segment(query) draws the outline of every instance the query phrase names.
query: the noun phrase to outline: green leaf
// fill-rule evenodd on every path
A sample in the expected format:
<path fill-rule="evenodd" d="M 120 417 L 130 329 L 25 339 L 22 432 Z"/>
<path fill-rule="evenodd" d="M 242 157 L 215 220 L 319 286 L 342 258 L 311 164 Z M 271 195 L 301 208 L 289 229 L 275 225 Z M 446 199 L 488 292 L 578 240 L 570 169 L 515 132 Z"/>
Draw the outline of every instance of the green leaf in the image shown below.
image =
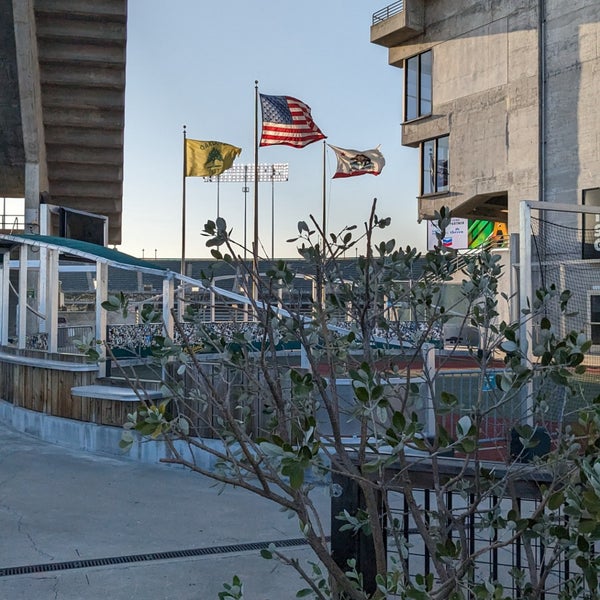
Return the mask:
<path fill-rule="evenodd" d="M 578 531 L 582 534 L 590 534 L 595 530 L 596 526 L 596 522 L 592 520 L 586 519 L 582 519 L 579 523 L 578 527 Z"/>
<path fill-rule="evenodd" d="M 392 418 L 392 423 L 395 429 L 399 431 L 403 431 L 406 425 L 406 419 L 403 413 L 399 411 L 394 411 Z"/>
<path fill-rule="evenodd" d="M 354 387 L 354 392 L 356 397 L 360 402 L 364 403 L 368 402 L 369 398 L 369 394 L 367 389 L 363 387 L 357 387 Z"/>
<path fill-rule="evenodd" d="M 548 499 L 547 505 L 549 509 L 554 511 L 561 507 L 564 502 L 565 497 L 563 491 L 558 491 L 551 495 Z"/>
<path fill-rule="evenodd" d="M 445 391 L 441 391 L 441 402 L 448 406 L 454 406 L 458 405 L 458 399 L 456 395 L 449 393 Z"/>

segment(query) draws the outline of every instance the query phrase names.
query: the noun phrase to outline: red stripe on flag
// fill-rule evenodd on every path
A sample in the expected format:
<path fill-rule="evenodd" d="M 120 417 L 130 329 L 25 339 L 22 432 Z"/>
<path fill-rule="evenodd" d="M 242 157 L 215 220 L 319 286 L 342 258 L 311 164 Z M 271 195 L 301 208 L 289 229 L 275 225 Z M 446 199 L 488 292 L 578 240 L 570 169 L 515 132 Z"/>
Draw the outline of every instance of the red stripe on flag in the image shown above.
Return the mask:
<path fill-rule="evenodd" d="M 263 125 L 260 146 L 273 145 L 281 144 L 300 148 L 322 139 L 326 137 L 315 124 L 310 114 L 310 108 L 302 102 L 292 97 L 284 97 L 292 120 L 292 123 L 275 123 L 267 121 L 263 121 Z"/>

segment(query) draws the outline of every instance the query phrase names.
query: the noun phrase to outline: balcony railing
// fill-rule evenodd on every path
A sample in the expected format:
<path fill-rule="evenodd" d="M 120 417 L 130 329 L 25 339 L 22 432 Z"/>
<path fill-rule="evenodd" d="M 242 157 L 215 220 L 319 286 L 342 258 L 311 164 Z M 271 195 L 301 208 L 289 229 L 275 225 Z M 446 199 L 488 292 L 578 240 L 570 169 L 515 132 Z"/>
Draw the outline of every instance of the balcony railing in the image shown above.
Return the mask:
<path fill-rule="evenodd" d="M 24 228 L 24 215 L 9 214 L 1 213 L 0 216 L 0 230 L 7 231 L 22 231 Z"/>
<path fill-rule="evenodd" d="M 372 24 L 375 25 L 384 21 L 395 15 L 404 11 L 404 0 L 398 0 L 398 1 L 374 13 L 372 17 Z"/>
<path fill-rule="evenodd" d="M 399 0 L 372 14 L 371 42 L 388 48 L 392 48 L 402 44 L 424 32 L 424 0 Z"/>

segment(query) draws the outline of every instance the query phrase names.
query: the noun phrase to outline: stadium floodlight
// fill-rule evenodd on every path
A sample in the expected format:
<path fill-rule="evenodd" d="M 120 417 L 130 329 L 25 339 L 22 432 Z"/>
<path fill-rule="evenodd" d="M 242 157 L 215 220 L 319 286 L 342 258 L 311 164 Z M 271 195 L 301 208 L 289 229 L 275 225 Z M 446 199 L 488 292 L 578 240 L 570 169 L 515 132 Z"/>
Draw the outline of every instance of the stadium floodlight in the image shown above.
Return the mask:
<path fill-rule="evenodd" d="M 234 164 L 220 175 L 207 177 L 203 178 L 204 182 L 211 183 L 221 182 L 226 183 L 235 182 L 242 183 L 254 182 L 254 164 Z M 258 163 L 258 182 L 284 182 L 288 181 L 288 163 L 275 163 L 271 164 L 265 163 Z"/>
<path fill-rule="evenodd" d="M 244 196 L 244 259 L 246 259 L 247 239 L 247 194 L 249 191 L 248 183 L 255 181 L 255 164 L 233 164 L 231 167 L 219 175 L 206 177 L 202 177 L 205 183 L 217 183 L 217 216 L 219 216 L 219 187 L 220 183 L 244 183 L 242 189 Z M 271 253 L 273 259 L 274 256 L 274 183 L 283 182 L 288 182 L 289 167 L 289 163 L 258 163 L 257 168 L 258 182 L 271 182 L 271 205 L 272 210 L 271 227 Z"/>

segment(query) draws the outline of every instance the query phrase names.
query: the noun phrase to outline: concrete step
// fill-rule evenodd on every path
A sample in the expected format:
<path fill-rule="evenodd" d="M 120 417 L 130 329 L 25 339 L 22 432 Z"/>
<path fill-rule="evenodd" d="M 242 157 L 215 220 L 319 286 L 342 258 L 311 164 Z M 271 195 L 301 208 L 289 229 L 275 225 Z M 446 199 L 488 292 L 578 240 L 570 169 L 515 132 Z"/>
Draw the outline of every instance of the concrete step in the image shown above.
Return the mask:
<path fill-rule="evenodd" d="M 59 107 L 67 109 L 80 108 L 99 108 L 124 111 L 122 90 L 114 88 L 75 88 L 71 86 L 53 85 L 47 84 L 44 88 L 44 106 L 48 108 L 54 108 Z"/>
<path fill-rule="evenodd" d="M 78 146 L 87 146 L 109 148 L 113 148 L 122 152 L 123 141 L 122 138 L 122 131 L 118 130 L 99 130 L 71 127 L 60 127 L 48 126 L 45 131 L 47 143 L 56 145 L 58 144 Z"/>
<path fill-rule="evenodd" d="M 98 128 L 119 129 L 124 127 L 124 115 L 122 110 L 109 110 L 101 108 L 91 109 L 70 108 L 68 111 L 57 107 L 50 108 L 46 107 L 44 111 L 44 121 L 47 126 L 59 125 L 63 126 L 89 128 Z"/>
<path fill-rule="evenodd" d="M 54 179 L 62 179 L 70 181 L 108 182 L 121 181 L 123 174 L 121 165 L 89 164 L 80 163 L 80 164 L 57 162 L 59 163 L 50 162 L 49 165 Z"/>
<path fill-rule="evenodd" d="M 78 181 L 74 180 L 68 181 L 58 179 L 55 180 L 51 178 L 51 192 L 52 198 L 59 196 L 81 197 L 112 200 L 119 198 L 122 193 L 122 182 L 104 182 Z M 106 202 L 102 203 L 106 206 Z"/>
<path fill-rule="evenodd" d="M 46 63 L 71 61 L 74 62 L 105 63 L 107 64 L 112 63 L 124 67 L 125 63 L 125 48 L 121 45 L 114 45 L 82 43 L 65 39 L 56 40 L 40 38 L 39 43 L 39 52 Z"/>
<path fill-rule="evenodd" d="M 115 44 L 119 46 L 125 46 L 126 26 L 125 20 L 115 21 L 105 20 L 100 17 L 96 19 L 62 15 L 48 15 L 36 13 L 37 33 L 38 38 L 42 39 L 71 40 L 83 43 L 95 41 L 101 45 L 108 45 Z"/>
<path fill-rule="evenodd" d="M 127 4 L 121 0 L 35 0 L 35 11 L 41 13 L 60 13 L 91 16 L 90 15 L 119 18 L 126 18 L 127 14 Z"/>
<path fill-rule="evenodd" d="M 48 155 L 52 157 L 52 162 L 58 164 L 63 163 L 80 164 L 94 164 L 113 165 L 122 167 L 122 157 L 121 153 L 117 152 L 112 148 L 74 146 L 57 144 L 47 144 L 46 146 Z"/>
<path fill-rule="evenodd" d="M 43 86 L 48 84 L 81 87 L 102 87 L 118 89 L 124 89 L 125 81 L 125 69 L 113 68 L 109 65 L 95 68 L 91 68 L 77 64 L 61 65 L 53 63 L 44 63 L 43 58 L 40 56 L 40 77 L 42 85 L 42 94 L 43 92 Z"/>

